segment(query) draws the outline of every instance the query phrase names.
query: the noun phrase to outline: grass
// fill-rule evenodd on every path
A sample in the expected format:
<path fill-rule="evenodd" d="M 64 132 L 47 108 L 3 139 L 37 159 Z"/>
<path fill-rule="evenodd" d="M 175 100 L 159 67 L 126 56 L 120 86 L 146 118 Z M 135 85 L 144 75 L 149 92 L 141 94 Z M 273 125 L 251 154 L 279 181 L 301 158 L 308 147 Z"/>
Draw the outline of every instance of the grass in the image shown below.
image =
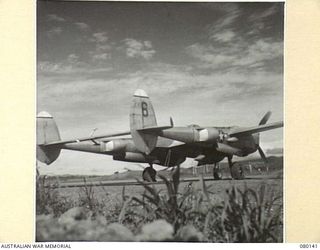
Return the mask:
<path fill-rule="evenodd" d="M 190 241 L 213 242 L 283 242 L 282 233 L 283 223 L 282 198 L 273 187 L 262 183 L 255 188 L 251 188 L 244 184 L 241 186 L 232 184 L 222 192 L 217 192 L 215 185 L 208 186 L 200 175 L 200 186 L 191 184 L 180 188 L 180 169 L 176 168 L 170 177 L 159 176 L 165 183 L 161 190 L 154 185 L 147 185 L 141 182 L 144 191 L 139 195 L 128 191 L 123 187 L 120 199 L 112 202 L 105 202 L 95 193 L 95 189 L 91 186 L 87 185 L 78 190 L 78 200 L 71 201 L 59 194 L 59 190 L 54 188 L 45 188 L 45 177 L 37 177 L 37 214 L 42 215 L 37 217 L 37 240 L 41 241 L 60 240 L 70 240 L 79 241 L 83 240 L 106 241 L 116 240 L 121 241 Z M 106 189 L 104 196 L 109 195 Z M 132 235 L 127 238 L 123 235 Z"/>

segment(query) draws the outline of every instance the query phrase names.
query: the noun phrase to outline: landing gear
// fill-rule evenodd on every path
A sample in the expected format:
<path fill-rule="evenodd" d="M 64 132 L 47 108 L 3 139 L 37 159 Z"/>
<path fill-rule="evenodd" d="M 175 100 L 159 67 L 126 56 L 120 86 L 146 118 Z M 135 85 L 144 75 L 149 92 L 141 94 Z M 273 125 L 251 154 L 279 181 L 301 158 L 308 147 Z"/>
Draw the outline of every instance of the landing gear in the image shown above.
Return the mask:
<path fill-rule="evenodd" d="M 153 167 L 151 163 L 150 166 L 150 167 L 145 168 L 142 174 L 142 177 L 144 181 L 151 182 L 156 182 L 156 171 Z"/>
<path fill-rule="evenodd" d="M 233 163 L 231 169 L 231 173 L 232 179 L 241 180 L 239 179 L 244 179 L 245 175 L 244 177 L 244 172 L 242 166 L 238 163 Z"/>
<path fill-rule="evenodd" d="M 219 163 L 216 163 L 213 168 L 213 176 L 215 180 L 221 180 L 222 178 L 222 174 L 221 172 Z"/>
<path fill-rule="evenodd" d="M 238 162 L 232 163 L 232 158 L 230 157 L 228 157 L 228 161 L 231 177 L 232 179 L 241 180 L 239 179 L 244 179 L 245 176 L 244 173 L 243 167 Z"/>

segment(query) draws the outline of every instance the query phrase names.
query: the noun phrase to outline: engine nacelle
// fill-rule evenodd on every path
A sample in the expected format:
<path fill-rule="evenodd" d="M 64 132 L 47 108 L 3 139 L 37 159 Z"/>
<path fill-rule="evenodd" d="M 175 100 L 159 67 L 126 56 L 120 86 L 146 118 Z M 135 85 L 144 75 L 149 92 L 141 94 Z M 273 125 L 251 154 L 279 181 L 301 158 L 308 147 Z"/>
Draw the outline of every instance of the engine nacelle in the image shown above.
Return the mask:
<path fill-rule="evenodd" d="M 204 142 L 216 142 L 219 137 L 219 131 L 215 128 L 207 128 L 199 131 L 199 141 Z"/>
<path fill-rule="evenodd" d="M 151 156 L 142 154 L 142 153 L 129 152 L 125 152 L 123 153 L 114 155 L 113 158 L 113 160 L 123 161 L 132 162 L 136 162 L 143 163 L 152 162 L 156 160 L 156 158 Z"/>
<path fill-rule="evenodd" d="M 124 139 L 115 139 L 117 140 L 112 140 L 106 143 L 103 143 L 102 146 L 102 151 L 107 152 L 111 152 L 126 151 L 129 147 L 133 145 L 133 144 L 132 140 Z"/>

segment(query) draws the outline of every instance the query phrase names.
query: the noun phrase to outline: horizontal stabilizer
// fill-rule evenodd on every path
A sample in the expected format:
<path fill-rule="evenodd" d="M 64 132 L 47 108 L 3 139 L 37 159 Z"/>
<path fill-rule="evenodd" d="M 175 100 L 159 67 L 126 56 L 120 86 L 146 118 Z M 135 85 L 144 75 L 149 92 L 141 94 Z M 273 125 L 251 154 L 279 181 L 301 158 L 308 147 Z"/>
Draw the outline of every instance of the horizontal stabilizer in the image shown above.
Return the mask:
<path fill-rule="evenodd" d="M 129 135 L 131 134 L 130 131 L 125 131 L 127 132 L 114 133 L 106 134 L 95 136 L 79 138 L 74 139 L 64 140 L 56 141 L 44 144 L 41 145 L 46 146 L 51 146 L 55 145 L 56 146 L 65 144 L 69 143 L 73 143 L 78 142 L 87 141 L 99 139 L 111 137 L 121 136 L 125 135 Z"/>
<path fill-rule="evenodd" d="M 157 135 L 159 131 L 162 131 L 163 130 L 172 128 L 174 125 L 173 126 L 173 121 L 171 117 L 170 118 L 170 125 L 164 126 L 153 126 L 145 127 L 141 129 L 137 129 L 136 131 L 142 132 L 148 134 L 153 134 Z"/>
<path fill-rule="evenodd" d="M 235 137 L 248 135 L 265 131 L 278 128 L 283 127 L 283 121 L 280 122 L 270 123 L 269 124 L 261 125 L 253 127 L 245 128 L 237 128 L 228 135 L 231 137 Z"/>
<path fill-rule="evenodd" d="M 161 138 L 158 139 L 156 147 L 157 146 L 159 148 L 171 148 L 180 146 L 185 145 L 185 143 L 180 141 L 174 140 L 169 139 L 161 137 Z"/>

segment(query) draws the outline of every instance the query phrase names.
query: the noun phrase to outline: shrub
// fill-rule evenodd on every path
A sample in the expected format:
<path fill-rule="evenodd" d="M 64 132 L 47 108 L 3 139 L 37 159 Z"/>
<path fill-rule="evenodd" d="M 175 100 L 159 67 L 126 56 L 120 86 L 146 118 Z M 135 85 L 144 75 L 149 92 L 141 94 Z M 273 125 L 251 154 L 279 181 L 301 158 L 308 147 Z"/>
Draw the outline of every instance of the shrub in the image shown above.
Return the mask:
<path fill-rule="evenodd" d="M 55 216 L 59 216 L 65 212 L 69 209 L 75 205 L 70 201 L 69 201 L 64 197 L 60 195 L 58 189 L 57 190 L 58 184 L 59 183 L 56 183 L 52 184 L 47 181 L 47 176 L 40 176 L 40 175 L 37 170 L 36 183 L 36 213 L 37 215 L 42 214 L 52 214 Z"/>

